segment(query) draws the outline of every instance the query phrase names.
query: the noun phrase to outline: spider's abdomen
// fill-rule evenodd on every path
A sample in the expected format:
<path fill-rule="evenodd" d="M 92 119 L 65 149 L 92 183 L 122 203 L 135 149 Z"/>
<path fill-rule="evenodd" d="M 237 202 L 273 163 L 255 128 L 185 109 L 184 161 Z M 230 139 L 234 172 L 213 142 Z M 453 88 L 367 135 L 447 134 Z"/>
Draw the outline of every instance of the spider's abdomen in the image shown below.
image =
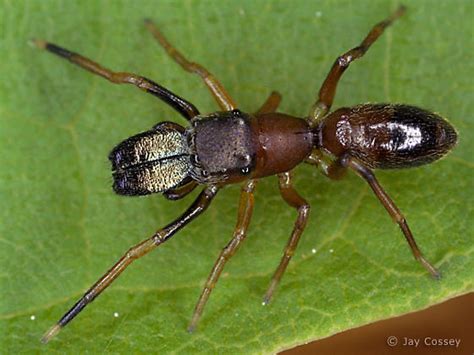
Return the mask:
<path fill-rule="evenodd" d="M 184 133 L 164 125 L 158 125 L 154 129 L 133 136 L 123 141 L 113 149 L 109 156 L 112 166 L 114 183 L 113 188 L 119 195 L 145 195 L 165 191 L 178 185 L 188 176 L 191 167 L 186 140 Z"/>
<path fill-rule="evenodd" d="M 457 143 L 457 134 L 453 127 L 441 117 L 431 112 L 413 106 L 386 104 L 365 104 L 349 108 L 341 108 L 330 114 L 322 123 L 319 128 L 319 144 L 324 149 L 337 156 L 347 152 L 368 167 L 385 169 L 414 167 L 435 161 L 447 153 Z"/>

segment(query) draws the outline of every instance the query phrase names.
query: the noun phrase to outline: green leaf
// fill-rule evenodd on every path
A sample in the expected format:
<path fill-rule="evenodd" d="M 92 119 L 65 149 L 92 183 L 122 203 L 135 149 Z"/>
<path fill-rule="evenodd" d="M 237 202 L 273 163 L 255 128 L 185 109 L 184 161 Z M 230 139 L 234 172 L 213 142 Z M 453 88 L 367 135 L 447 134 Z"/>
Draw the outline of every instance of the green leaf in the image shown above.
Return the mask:
<path fill-rule="evenodd" d="M 133 264 L 113 285 L 47 345 L 40 344 L 39 338 L 124 251 L 182 213 L 194 197 L 171 203 L 160 196 L 125 198 L 112 194 L 108 152 L 116 143 L 163 120 L 184 121 L 162 102 L 131 87 L 113 85 L 58 58 L 26 45 L 29 38 L 44 38 L 95 59 L 107 67 L 146 75 L 196 104 L 202 112 L 216 111 L 216 104 L 199 79 L 181 70 L 159 47 L 141 23 L 144 16 L 154 19 L 171 41 L 191 59 L 208 67 L 221 81 L 244 110 L 251 112 L 260 106 L 272 89 L 283 93 L 281 111 L 304 117 L 336 56 L 359 43 L 373 25 L 387 16 L 398 4 L 381 1 L 211 1 L 2 1 L 0 7 L 1 34 L 0 99 L 0 281 L 0 346 L 5 353 L 49 351 L 84 352 L 269 353 L 378 320 L 417 310 L 473 290 L 473 126 L 472 115 L 474 63 L 471 59 L 473 51 L 472 1 L 410 1 L 407 14 L 383 35 L 363 59 L 350 66 L 339 87 L 335 107 L 366 102 L 401 102 L 431 109 L 450 119 L 459 132 L 460 143 L 448 157 L 431 165 L 415 169 L 377 172 L 378 178 L 406 216 L 417 241 L 427 258 L 443 272 L 443 279 L 436 283 L 414 259 L 403 237 L 365 183 L 352 173 L 340 182 L 331 182 L 310 166 L 299 166 L 295 172 L 297 189 L 313 206 L 310 220 L 297 251 L 271 303 L 265 307 L 260 304 L 297 215 L 280 199 L 275 177 L 262 180 L 257 188 L 255 212 L 247 240 L 226 268 L 209 301 L 197 331 L 191 335 L 185 331 L 202 286 L 221 248 L 229 241 L 236 219 L 239 187 L 230 185 L 220 193 L 207 213 L 154 252 Z"/>

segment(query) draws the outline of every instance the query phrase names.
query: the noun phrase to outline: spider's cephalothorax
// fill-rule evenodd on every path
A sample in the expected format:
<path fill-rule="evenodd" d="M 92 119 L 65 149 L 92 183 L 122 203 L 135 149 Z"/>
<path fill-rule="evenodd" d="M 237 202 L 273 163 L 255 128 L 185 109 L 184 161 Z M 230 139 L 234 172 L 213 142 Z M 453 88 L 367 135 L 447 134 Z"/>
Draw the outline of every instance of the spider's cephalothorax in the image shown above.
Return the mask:
<path fill-rule="evenodd" d="M 192 125 L 187 131 L 189 145 L 193 154 L 191 175 L 198 183 L 214 183 L 219 185 L 233 183 L 282 173 L 292 169 L 310 154 L 313 147 L 313 134 L 307 120 L 275 112 L 250 114 L 235 109 L 227 112 L 220 112 L 204 117 L 197 117 L 190 121 Z"/>
<path fill-rule="evenodd" d="M 153 129 L 128 138 L 115 147 L 109 155 L 112 166 L 114 182 L 113 187 L 116 193 L 123 195 L 144 195 L 172 190 L 187 184 L 192 180 L 197 183 L 222 185 L 285 172 L 293 168 L 310 154 L 313 147 L 313 133 L 309 125 L 305 120 L 279 113 L 252 115 L 236 110 L 218 112 L 205 116 L 201 115 L 194 117 L 187 129 L 175 123 L 167 122 L 157 124 Z"/>
<path fill-rule="evenodd" d="M 251 116 L 238 110 L 229 111 L 219 112 L 206 116 L 197 116 L 191 120 L 191 125 L 186 131 L 187 140 L 192 153 L 191 160 L 193 167 L 190 174 L 193 179 L 200 183 L 227 183 L 229 179 L 240 180 L 247 178 L 255 166 L 256 162 L 256 143 L 252 134 Z"/>
<path fill-rule="evenodd" d="M 229 183 L 230 178 L 234 181 L 246 179 L 254 169 L 256 162 L 256 153 L 258 144 L 252 135 L 251 116 L 238 110 L 213 113 L 207 116 L 197 116 L 192 119 L 190 126 L 186 129 L 179 125 L 169 122 L 160 123 L 151 130 L 133 136 L 125 140 L 116 146 L 109 155 L 112 166 L 114 183 L 113 187 L 115 192 L 122 195 L 144 195 L 161 192 L 165 192 L 185 184 L 191 179 L 198 183 L 205 184 L 222 184 Z"/>
<path fill-rule="evenodd" d="M 221 187 L 230 183 L 243 182 L 236 226 L 232 238 L 221 252 L 205 284 L 188 328 L 191 332 L 196 326 L 211 293 L 226 263 L 245 239 L 253 210 L 255 185 L 258 179 L 272 175 L 278 175 L 280 193 L 286 203 L 297 210 L 298 216 L 283 255 L 264 297 L 265 305 L 269 302 L 295 250 L 309 217 L 310 204 L 293 188 L 291 170 L 303 162 L 320 166 L 323 173 L 332 179 L 339 179 L 350 168 L 367 182 L 394 221 L 398 224 L 409 245 L 414 256 L 435 278 L 441 277 L 436 268 L 424 258 L 403 215 L 379 183 L 371 169 L 405 168 L 430 163 L 445 155 L 457 142 L 456 130 L 445 120 L 436 114 L 412 106 L 387 104 L 367 104 L 330 111 L 341 76 L 353 61 L 361 57 L 393 21 L 405 12 L 401 7 L 387 19 L 377 24 L 360 44 L 336 59 L 319 91 L 316 101 L 305 119 L 275 112 L 282 97 L 274 91 L 259 110 L 252 115 L 241 111 L 217 79 L 203 67 L 186 59 L 178 50 L 173 47 L 150 21 L 145 22 L 148 28 L 173 59 L 185 69 L 201 77 L 219 104 L 221 111 L 202 116 L 194 105 L 149 79 L 130 73 L 111 71 L 85 57 L 45 41 L 35 41 L 36 45 L 68 60 L 77 65 L 114 83 L 125 83 L 133 85 L 163 100 L 188 120 L 188 128 L 169 122 L 160 123 L 150 130 L 127 139 L 114 148 L 109 156 L 112 166 L 115 192 L 122 195 L 143 195 L 160 192 L 168 199 L 178 199 L 187 195 L 198 186 L 203 186 L 202 190 L 190 207 L 178 218 L 156 232 L 149 238 L 134 246 L 107 272 L 78 301 L 42 338 L 45 343 L 67 324 L 106 288 L 134 261 L 159 246 L 207 209 Z"/>

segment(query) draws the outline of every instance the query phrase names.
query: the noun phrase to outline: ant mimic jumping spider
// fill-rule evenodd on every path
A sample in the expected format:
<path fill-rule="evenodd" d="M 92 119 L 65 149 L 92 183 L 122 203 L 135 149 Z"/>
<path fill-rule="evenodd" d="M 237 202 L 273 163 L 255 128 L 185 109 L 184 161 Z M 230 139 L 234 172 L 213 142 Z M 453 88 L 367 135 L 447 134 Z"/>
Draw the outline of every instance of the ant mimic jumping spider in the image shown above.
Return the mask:
<path fill-rule="evenodd" d="M 280 93 L 273 92 L 259 110 L 252 114 L 242 112 L 217 79 L 199 64 L 188 61 L 159 31 L 150 20 L 146 20 L 146 26 L 167 52 L 182 68 L 201 77 L 223 111 L 202 115 L 194 105 L 147 78 L 129 73 L 111 71 L 83 56 L 42 40 L 33 40 L 34 44 L 116 84 L 131 84 L 157 97 L 172 107 L 189 121 L 189 126 L 184 127 L 172 122 L 159 123 L 150 130 L 128 138 L 114 148 L 109 156 L 112 166 L 115 192 L 122 195 L 145 195 L 159 192 L 171 200 L 183 198 L 199 185 L 204 185 L 203 190 L 184 214 L 142 242 L 130 248 L 116 264 L 89 289 L 84 295 L 41 339 L 46 343 L 113 282 L 130 264 L 166 241 L 206 210 L 220 189 L 227 184 L 243 182 L 236 226 L 232 239 L 221 252 L 208 278 L 197 304 L 188 331 L 195 328 L 211 293 L 226 263 L 245 239 L 254 204 L 253 195 L 257 179 L 277 174 L 281 196 L 288 204 L 297 210 L 298 216 L 283 256 L 264 297 L 264 304 L 269 302 L 294 252 L 308 219 L 311 206 L 293 189 L 291 170 L 303 162 L 320 166 L 323 173 L 332 179 L 339 179 L 349 167 L 368 183 L 389 214 L 401 229 L 415 257 L 436 279 L 441 275 L 422 255 L 402 214 L 375 178 L 372 169 L 408 168 L 433 162 L 447 153 L 456 144 L 457 134 L 453 127 L 440 116 L 416 107 L 399 104 L 363 104 L 330 112 L 338 83 L 343 73 L 355 59 L 361 58 L 389 25 L 404 13 L 404 7 L 400 7 L 390 17 L 374 26 L 362 43 L 336 59 L 320 90 L 316 101 L 306 118 L 299 118 L 276 112 L 281 99 Z"/>

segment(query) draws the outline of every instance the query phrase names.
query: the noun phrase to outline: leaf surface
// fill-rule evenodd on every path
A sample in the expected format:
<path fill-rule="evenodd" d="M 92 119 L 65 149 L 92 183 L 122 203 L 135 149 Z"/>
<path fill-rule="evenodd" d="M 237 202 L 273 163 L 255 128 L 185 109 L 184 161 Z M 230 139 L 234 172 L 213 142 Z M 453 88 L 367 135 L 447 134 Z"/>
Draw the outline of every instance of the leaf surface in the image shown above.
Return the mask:
<path fill-rule="evenodd" d="M 385 17 L 395 8 L 382 1 L 230 1 L 222 3 L 210 1 L 0 1 L 2 63 L 0 67 L 0 263 L 0 345 L 8 353 L 48 351 L 75 353 L 80 352 L 269 353 L 382 319 L 421 309 L 473 290 L 473 124 L 472 115 L 474 63 L 471 59 L 473 51 L 472 1 L 410 1 L 408 13 L 383 35 L 365 57 L 350 67 L 339 86 L 335 107 L 366 102 L 400 102 L 431 109 L 448 118 L 459 132 L 460 143 L 448 157 L 434 164 L 415 169 L 377 172 L 378 178 L 406 216 L 417 241 L 426 256 L 444 275 L 437 283 L 415 262 L 403 237 L 364 182 L 351 173 L 341 182 L 331 182 L 310 166 L 299 166 L 295 172 L 297 190 L 312 204 L 311 218 L 297 251 L 270 305 L 263 308 L 261 300 L 297 216 L 281 199 L 274 176 L 261 181 L 257 187 L 255 212 L 247 240 L 226 268 L 204 312 L 198 331 L 191 335 L 185 331 L 202 286 L 218 254 L 231 236 L 237 212 L 239 186 L 230 186 L 222 190 L 206 214 L 153 253 L 136 262 L 113 285 L 46 346 L 39 343 L 40 337 L 127 249 L 176 217 L 191 203 L 192 197 L 172 203 L 157 195 L 129 199 L 112 194 L 108 153 L 116 143 L 165 119 L 186 124 L 176 113 L 158 100 L 131 87 L 113 85 L 27 44 L 29 38 L 43 38 L 90 57 L 114 70 L 135 72 L 147 76 L 194 103 L 203 112 L 214 112 L 217 106 L 199 79 L 181 70 L 159 47 L 141 23 L 146 16 L 155 20 L 169 39 L 191 59 L 211 69 L 245 111 L 254 112 L 273 89 L 283 93 L 282 112 L 305 117 L 326 74 L 337 55 L 358 44 L 373 25 Z"/>

